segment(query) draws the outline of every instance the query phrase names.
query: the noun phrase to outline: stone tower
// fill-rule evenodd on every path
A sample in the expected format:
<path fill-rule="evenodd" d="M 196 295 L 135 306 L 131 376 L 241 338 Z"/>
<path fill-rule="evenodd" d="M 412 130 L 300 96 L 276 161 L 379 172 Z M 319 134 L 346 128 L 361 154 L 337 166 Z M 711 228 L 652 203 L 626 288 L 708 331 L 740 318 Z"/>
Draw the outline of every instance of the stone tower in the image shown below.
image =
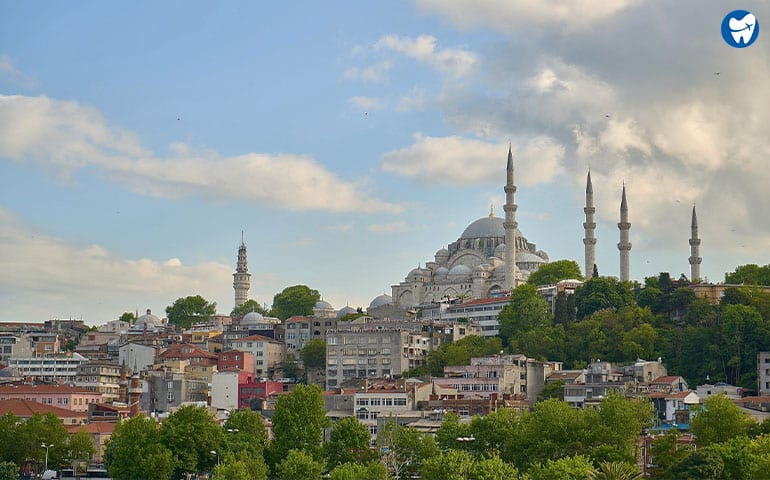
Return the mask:
<path fill-rule="evenodd" d="M 243 233 L 242 235 L 242 241 L 238 251 L 238 257 L 236 271 L 233 275 L 234 279 L 233 286 L 235 294 L 234 297 L 235 308 L 245 303 L 248 299 L 248 293 L 250 286 L 250 274 L 248 273 L 247 260 L 247 252 L 245 243 L 243 240 Z"/>
<path fill-rule="evenodd" d="M 505 288 L 511 290 L 516 287 L 516 253 L 515 234 L 517 226 L 516 217 L 517 206 L 514 199 L 516 188 L 514 181 L 514 174 L 512 150 L 509 144 L 509 149 L 507 163 L 507 180 L 504 189 L 506 196 L 506 202 L 504 206 L 505 218 L 504 222 L 505 240 L 505 260 L 506 264 L 505 277 Z"/>
<path fill-rule="evenodd" d="M 585 236 L 583 240 L 585 251 L 585 278 L 590 279 L 594 270 L 595 260 L 595 246 L 597 242 L 595 235 L 596 224 L 594 220 L 595 208 L 593 202 L 593 192 L 590 173 L 590 169 L 587 176 L 586 191 L 586 201 L 584 210 L 585 216 L 584 228 Z"/>
<path fill-rule="evenodd" d="M 620 253 L 620 281 L 630 281 L 630 275 L 629 256 L 632 245 L 629 241 L 629 231 L 631 225 L 628 220 L 628 209 L 626 195 L 625 184 L 623 184 L 622 197 L 620 209 L 620 222 L 617 224 L 620 231 L 620 241 L 617 245 Z"/>
<path fill-rule="evenodd" d="M 691 252 L 689 259 L 689 261 L 691 268 L 691 276 L 690 280 L 694 282 L 700 280 L 700 266 L 702 259 L 699 255 L 699 247 L 701 243 L 698 233 L 698 227 L 695 207 L 693 204 L 691 226 L 691 237 L 689 241 Z"/>

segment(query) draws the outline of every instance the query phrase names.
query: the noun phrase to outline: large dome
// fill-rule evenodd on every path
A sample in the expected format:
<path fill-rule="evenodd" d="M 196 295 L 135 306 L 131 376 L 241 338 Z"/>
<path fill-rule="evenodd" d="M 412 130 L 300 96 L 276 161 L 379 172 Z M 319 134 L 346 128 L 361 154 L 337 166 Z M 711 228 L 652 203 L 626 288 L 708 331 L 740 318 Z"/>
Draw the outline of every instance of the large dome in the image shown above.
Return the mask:
<path fill-rule="evenodd" d="M 390 295 L 384 294 L 377 297 L 372 300 L 369 306 L 369 308 L 374 308 L 393 303 L 392 302 L 392 298 Z"/>
<path fill-rule="evenodd" d="M 246 325 L 264 323 L 264 317 L 260 313 L 256 312 L 250 312 L 243 317 L 240 323 L 242 325 Z"/>
<path fill-rule="evenodd" d="M 130 329 L 130 331 L 135 332 L 142 332 L 146 330 L 150 332 L 154 332 L 164 325 L 163 324 L 162 320 L 156 316 L 152 314 L 150 309 L 146 309 L 146 314 L 139 317 L 134 325 Z"/>
<path fill-rule="evenodd" d="M 463 232 L 460 238 L 463 239 L 470 239 L 496 237 L 505 237 L 504 219 L 498 217 L 488 216 L 479 219 L 471 223 Z M 515 235 L 520 238 L 521 234 L 518 228 L 515 231 Z"/>

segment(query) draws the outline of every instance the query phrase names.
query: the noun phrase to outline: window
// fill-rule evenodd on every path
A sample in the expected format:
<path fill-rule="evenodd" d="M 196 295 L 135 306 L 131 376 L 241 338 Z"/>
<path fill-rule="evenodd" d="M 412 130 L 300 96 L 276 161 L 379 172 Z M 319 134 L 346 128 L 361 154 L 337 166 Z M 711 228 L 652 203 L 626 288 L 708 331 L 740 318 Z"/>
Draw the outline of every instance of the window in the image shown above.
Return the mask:
<path fill-rule="evenodd" d="M 356 405 L 359 406 L 368 406 L 369 404 L 369 399 L 364 398 L 360 398 L 356 400 Z"/>
<path fill-rule="evenodd" d="M 328 337 L 327 340 L 327 344 L 330 345 L 337 345 L 337 337 Z"/>
<path fill-rule="evenodd" d="M 368 365 L 377 365 L 377 359 L 375 358 L 371 358 L 367 360 Z"/>
<path fill-rule="evenodd" d="M 394 402 L 394 406 L 405 406 L 407 405 L 407 401 L 406 398 L 396 398 L 392 401 Z"/>
<path fill-rule="evenodd" d="M 389 365 L 391 362 L 392 361 L 388 358 L 383 358 L 381 361 L 382 364 L 385 365 Z"/>
<path fill-rule="evenodd" d="M 389 348 L 385 348 L 381 349 L 381 354 L 384 355 L 390 355 L 391 353 L 391 349 Z"/>

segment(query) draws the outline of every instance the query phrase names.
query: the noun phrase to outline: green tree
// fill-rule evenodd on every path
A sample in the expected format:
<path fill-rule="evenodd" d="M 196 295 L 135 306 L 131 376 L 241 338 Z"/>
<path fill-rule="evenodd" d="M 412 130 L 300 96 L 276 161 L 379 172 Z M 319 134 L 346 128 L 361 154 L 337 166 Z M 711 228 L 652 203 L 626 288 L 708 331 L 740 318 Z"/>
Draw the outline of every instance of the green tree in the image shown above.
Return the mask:
<path fill-rule="evenodd" d="M 703 403 L 703 408 L 691 421 L 690 429 L 695 436 L 699 446 L 707 446 L 713 443 L 720 443 L 741 435 L 746 435 L 752 420 L 736 406 L 734 402 L 721 393 L 706 399 Z"/>
<path fill-rule="evenodd" d="M 550 326 L 552 322 L 549 305 L 545 299 L 537 292 L 537 288 L 533 285 L 526 284 L 519 286 L 512 291 L 510 303 L 503 308 L 499 315 L 500 335 L 505 345 L 516 341 L 517 336 L 525 332 Z"/>
<path fill-rule="evenodd" d="M 477 357 L 501 353 L 502 345 L 500 338 L 496 337 L 485 338 L 480 336 L 473 335 L 469 335 L 456 342 L 444 343 L 436 350 L 430 353 L 427 360 L 427 366 L 428 370 L 431 375 L 440 377 L 444 375 L 444 367 L 448 365 L 469 365 L 471 357 Z"/>
<path fill-rule="evenodd" d="M 367 426 L 359 422 L 357 418 L 350 416 L 342 419 L 333 425 L 330 432 L 329 439 L 324 445 L 326 464 L 329 469 L 332 469 L 339 465 L 347 463 L 365 463 L 374 459 L 374 456 L 370 448 L 370 441 L 371 435 Z"/>
<path fill-rule="evenodd" d="M 627 399 L 623 393 L 612 393 L 603 398 L 597 413 L 599 418 L 589 423 L 592 432 L 590 438 L 594 445 L 590 452 L 591 457 L 596 461 L 624 461 L 632 464 L 636 459 L 636 447 L 639 436 L 644 428 L 652 425 L 654 418 L 654 408 L 648 400 L 639 398 Z M 592 412 L 585 412 L 588 416 Z"/>
<path fill-rule="evenodd" d="M 541 401 L 553 398 L 555 399 L 562 400 L 564 399 L 564 387 L 565 383 L 562 379 L 557 381 L 547 382 L 543 388 L 538 395 L 537 400 Z"/>
<path fill-rule="evenodd" d="M 127 322 L 131 325 L 135 324 L 135 323 L 137 319 L 136 314 L 133 312 L 125 312 L 119 317 L 119 321 Z"/>
<path fill-rule="evenodd" d="M 56 468 L 61 465 L 66 455 L 67 439 L 67 431 L 63 424 L 62 420 L 52 413 L 41 414 L 37 413 L 16 427 L 9 454 L 6 458 L 21 466 L 25 460 L 35 460 L 42 464 L 46 455 L 46 450 L 41 444 L 53 445 L 48 449 L 49 467 Z"/>
<path fill-rule="evenodd" d="M 322 457 L 321 445 L 322 445 L 324 429 L 330 425 L 330 421 L 326 416 L 326 410 L 320 387 L 313 385 L 298 384 L 294 390 L 287 395 L 278 398 L 272 419 L 274 439 L 272 449 L 275 460 L 286 458 L 289 451 L 293 449 L 298 449 L 310 454 L 314 458 L 320 461 Z"/>
<path fill-rule="evenodd" d="M 636 464 L 625 462 L 600 462 L 598 470 L 592 480 L 641 480 L 644 478 L 642 473 Z"/>
<path fill-rule="evenodd" d="M 116 480 L 169 479 L 174 469 L 174 461 L 172 453 L 164 446 L 161 437 L 160 427 L 156 421 L 141 415 L 127 420 L 121 421 L 115 426 L 115 430 L 106 444 L 105 453 L 105 461 L 110 477 Z"/>
<path fill-rule="evenodd" d="M 725 274 L 725 284 L 761 285 L 765 286 L 770 285 L 770 264 L 761 267 L 755 264 L 739 265 L 734 272 Z"/>
<path fill-rule="evenodd" d="M 4 461 L 0 461 L 0 480 L 17 480 L 20 468 L 14 462 Z"/>
<path fill-rule="evenodd" d="M 445 414 L 441 425 L 436 432 L 435 437 L 438 447 L 444 451 L 451 449 L 458 450 L 463 450 L 469 443 L 458 439 L 463 438 L 470 438 L 470 424 L 460 423 L 460 416 L 452 411 Z"/>
<path fill-rule="evenodd" d="M 264 308 L 255 300 L 250 299 L 238 306 L 237 306 L 231 311 L 230 316 L 233 317 L 240 317 L 244 316 L 249 313 L 254 312 L 258 313 L 264 316 L 268 316 L 269 312 Z"/>
<path fill-rule="evenodd" d="M 210 303 L 199 295 L 195 295 L 177 299 L 172 305 L 166 307 L 165 311 L 170 324 L 176 325 L 184 329 L 190 328 L 191 325 L 196 322 L 207 321 L 211 315 L 216 314 L 216 302 Z"/>
<path fill-rule="evenodd" d="M 295 316 L 309 316 L 313 314 L 313 309 L 315 305 L 321 298 L 319 292 L 304 285 L 297 285 L 286 288 L 274 296 L 271 314 L 282 320 Z"/>
<path fill-rule="evenodd" d="M 83 459 L 90 460 L 96 452 L 91 436 L 85 430 L 81 428 L 74 434 L 69 437 L 66 449 L 66 457 L 72 459 Z"/>
<path fill-rule="evenodd" d="M 668 480 L 672 478 L 671 467 L 690 454 L 692 450 L 691 445 L 679 445 L 678 439 L 678 433 L 675 429 L 654 439 L 650 447 L 650 453 L 653 459 L 653 464 L 648 471 L 652 479 L 659 480 Z"/>
<path fill-rule="evenodd" d="M 223 455 L 225 443 L 224 432 L 205 407 L 200 407 L 189 405 L 182 407 L 170 415 L 162 424 L 161 433 L 163 444 L 168 447 L 175 459 L 175 466 L 178 474 L 191 473 L 203 471 L 212 471 L 218 460 L 218 455 Z M 212 451 L 217 453 L 212 455 Z"/>
<path fill-rule="evenodd" d="M 456 450 L 447 450 L 434 457 L 426 459 L 422 468 L 421 478 L 424 480 L 467 480 L 474 468 L 474 464 L 473 457 L 467 452 Z"/>
<path fill-rule="evenodd" d="M 724 469 L 724 463 L 719 455 L 712 450 L 706 449 L 701 449 L 693 452 L 675 463 L 670 470 L 672 477 L 678 480 L 691 480 L 714 479 L 720 478 Z"/>
<path fill-rule="evenodd" d="M 302 450 L 291 449 L 288 453 L 286 457 L 277 465 L 276 469 L 279 480 L 321 480 L 324 469 L 323 464 L 315 460 L 312 455 Z"/>
<path fill-rule="evenodd" d="M 381 463 L 374 462 L 366 464 L 346 463 L 337 466 L 330 472 L 329 480 L 387 480 L 388 476 L 384 466 Z"/>
<path fill-rule="evenodd" d="M 490 480 L 513 479 L 520 478 L 518 469 L 513 465 L 503 462 L 499 456 L 493 454 L 491 457 L 480 460 L 476 462 L 473 469 L 468 476 L 469 480 Z"/>
<path fill-rule="evenodd" d="M 326 343 L 324 339 L 319 338 L 308 341 L 301 350 L 301 356 L 305 369 L 314 369 L 325 368 L 326 362 Z"/>
<path fill-rule="evenodd" d="M 229 450 L 237 455 L 244 452 L 251 456 L 258 457 L 262 457 L 268 441 L 268 437 L 264 422 L 260 414 L 248 409 L 241 409 L 232 411 L 223 425 L 227 444 Z"/>
<path fill-rule="evenodd" d="M 620 282 L 616 279 L 611 277 L 595 277 L 588 280 L 581 286 L 576 289 L 575 294 L 575 301 L 577 309 L 577 318 L 582 319 L 602 309 L 617 309 L 634 304 L 633 294 L 630 283 L 626 282 Z"/>
<path fill-rule="evenodd" d="M 531 480 L 583 480 L 592 478 L 597 473 L 591 462 L 588 458 L 580 455 L 571 457 L 565 457 L 554 460 L 548 460 L 545 464 L 537 463 L 528 471 Z"/>
<path fill-rule="evenodd" d="M 234 455 L 230 454 L 226 455 L 225 460 L 215 467 L 213 478 L 215 480 L 267 480 L 268 476 L 268 468 L 262 456 L 255 456 L 245 452 Z"/>
<path fill-rule="evenodd" d="M 538 269 L 529 276 L 527 283 L 531 285 L 539 286 L 544 285 L 552 285 L 562 280 L 572 279 L 583 280 L 579 265 L 573 260 L 559 260 L 542 264 Z"/>
<path fill-rule="evenodd" d="M 389 420 L 385 424 L 377 436 L 377 446 L 380 452 L 380 458 L 387 471 L 393 476 L 397 478 L 408 475 L 418 475 L 425 461 L 439 454 L 439 450 L 433 436 L 428 434 L 422 434 L 412 427 L 405 427 L 398 425 L 395 421 Z"/>

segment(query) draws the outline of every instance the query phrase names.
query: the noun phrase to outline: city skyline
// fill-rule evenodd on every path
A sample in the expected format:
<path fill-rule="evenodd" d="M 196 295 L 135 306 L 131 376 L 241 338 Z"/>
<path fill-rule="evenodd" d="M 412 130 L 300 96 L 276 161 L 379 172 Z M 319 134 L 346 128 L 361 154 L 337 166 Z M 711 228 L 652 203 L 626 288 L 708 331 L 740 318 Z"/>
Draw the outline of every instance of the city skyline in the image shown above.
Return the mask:
<path fill-rule="evenodd" d="M 127 5 L 81 3 L 0 2 L 0 321 L 42 321 L 52 318 L 82 318 L 89 324 L 100 324 L 130 310 L 161 312 L 177 298 L 199 294 L 228 314 L 233 306 L 233 279 L 242 230 L 248 250 L 249 297 L 267 305 L 285 287 L 305 283 L 335 307 L 365 307 L 415 267 L 458 238 L 467 225 L 493 211 L 502 218 L 508 145 L 513 145 L 520 231 L 554 260 L 569 258 L 584 266 L 585 177 L 590 167 L 594 196 L 598 273 L 618 277 L 618 229 L 621 188 L 625 181 L 631 227 L 630 278 L 639 281 L 663 271 L 689 275 L 692 206 L 697 205 L 702 277 L 718 283 L 739 264 L 769 262 L 770 216 L 762 209 L 770 178 L 770 140 L 764 127 L 770 123 L 770 44 L 765 31 L 750 48 L 732 49 L 721 38 L 720 23 L 730 9 L 715 0 L 698 3 L 698 10 L 671 0 L 653 4 L 632 0 L 586 6 L 578 0 L 561 0 L 545 11 L 529 0 L 487 1 L 475 6 L 458 0 L 417 0 L 350 5 L 342 2 L 265 5 L 235 2 L 216 8 L 205 2 L 138 2 Z M 751 0 L 740 6 L 760 20 L 770 19 L 770 5 Z"/>

